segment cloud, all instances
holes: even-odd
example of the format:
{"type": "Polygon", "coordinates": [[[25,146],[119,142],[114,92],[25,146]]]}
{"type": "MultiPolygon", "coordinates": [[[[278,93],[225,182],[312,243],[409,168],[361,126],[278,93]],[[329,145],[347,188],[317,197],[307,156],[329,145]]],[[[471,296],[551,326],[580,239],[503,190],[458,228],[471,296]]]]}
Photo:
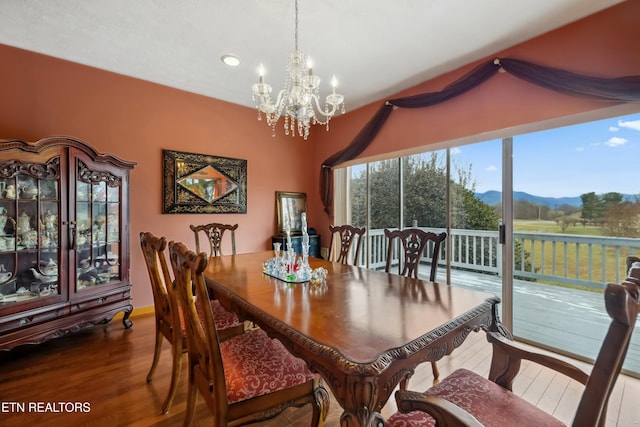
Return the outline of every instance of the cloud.
{"type": "Polygon", "coordinates": [[[576,147],[576,151],[580,152],[584,151],[584,147],[576,147]]]}
{"type": "Polygon", "coordinates": [[[627,139],[623,138],[615,137],[613,137],[604,143],[608,146],[613,147],[615,147],[620,145],[624,145],[627,141],[628,143],[627,139]]]}
{"type": "Polygon", "coordinates": [[[452,155],[456,155],[461,153],[463,151],[460,148],[456,147],[450,149],[450,154],[452,155]]]}
{"type": "Polygon", "coordinates": [[[618,126],[621,127],[635,130],[640,131],[640,120],[629,121],[625,121],[619,120],[618,122],[618,126]]]}
{"type": "Polygon", "coordinates": [[[609,129],[610,132],[615,132],[619,131],[619,128],[614,126],[610,126],[609,129]]]}
{"type": "Polygon", "coordinates": [[[493,172],[497,170],[496,166],[492,165],[488,167],[485,169],[489,172],[493,172]]]}

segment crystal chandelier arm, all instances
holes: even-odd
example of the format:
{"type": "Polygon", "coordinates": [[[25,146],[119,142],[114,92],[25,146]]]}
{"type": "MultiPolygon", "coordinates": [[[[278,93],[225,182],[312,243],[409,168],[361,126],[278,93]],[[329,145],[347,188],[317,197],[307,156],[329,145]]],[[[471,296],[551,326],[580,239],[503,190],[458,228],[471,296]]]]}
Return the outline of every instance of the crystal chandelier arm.
{"type": "Polygon", "coordinates": [[[316,120],[321,124],[325,124],[334,116],[338,109],[343,103],[343,96],[340,94],[334,93],[327,96],[324,109],[320,106],[319,98],[315,95],[312,96],[312,104],[314,104],[314,110],[317,114],[322,116],[326,120],[322,120],[316,116],[316,120]]]}
{"type": "Polygon", "coordinates": [[[267,122],[270,126],[275,124],[280,118],[285,108],[284,101],[287,97],[286,93],[287,91],[283,89],[278,94],[275,103],[271,103],[271,98],[270,96],[262,101],[261,110],[266,113],[267,122]]]}
{"type": "Polygon", "coordinates": [[[275,103],[273,104],[275,109],[278,111],[278,118],[284,110],[286,106],[285,104],[288,102],[284,101],[289,97],[287,89],[284,89],[280,90],[277,96],[275,103]]]}
{"type": "Polygon", "coordinates": [[[314,111],[314,115],[317,122],[321,124],[326,124],[334,114],[337,106],[333,105],[330,111],[327,108],[329,104],[326,104],[324,110],[320,105],[318,97],[315,95],[313,95],[311,104],[315,104],[312,107],[314,111]]]}

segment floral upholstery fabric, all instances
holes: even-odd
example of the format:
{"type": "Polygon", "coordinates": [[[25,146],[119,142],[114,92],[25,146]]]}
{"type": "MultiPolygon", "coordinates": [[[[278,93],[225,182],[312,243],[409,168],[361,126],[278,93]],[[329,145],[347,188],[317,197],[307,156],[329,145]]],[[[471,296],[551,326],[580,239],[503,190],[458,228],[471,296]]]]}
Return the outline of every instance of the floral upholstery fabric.
{"type": "Polygon", "coordinates": [[[252,330],[221,343],[220,347],[223,359],[228,400],[233,403],[292,387],[302,384],[318,376],[309,370],[305,362],[289,353],[279,341],[271,338],[263,330],[252,330]]]}
{"type": "Polygon", "coordinates": [[[210,303],[214,318],[215,325],[217,330],[225,329],[237,326],[241,323],[238,318],[236,314],[225,309],[222,306],[218,300],[211,300],[210,303]]]}
{"type": "MultiPolygon", "coordinates": [[[[237,326],[241,324],[236,314],[225,309],[222,306],[218,300],[211,300],[210,303],[214,318],[215,325],[217,330],[221,330],[237,326]]],[[[186,338],[186,328],[182,311],[179,310],[180,323],[183,339],[186,338]]],[[[202,311],[202,307],[196,300],[196,307],[201,323],[203,323],[204,315],[202,311]]],[[[186,352],[186,343],[185,341],[184,346],[186,352]]]]}
{"type": "MultiPolygon", "coordinates": [[[[476,417],[479,422],[488,427],[540,427],[561,426],[565,425],[545,412],[511,392],[484,378],[466,369],[459,369],[428,390],[426,394],[439,396],[457,405],[476,417]]],[[[387,422],[387,427],[430,426],[435,426],[435,420],[425,412],[415,411],[407,414],[397,413],[391,416],[387,422]]]]}

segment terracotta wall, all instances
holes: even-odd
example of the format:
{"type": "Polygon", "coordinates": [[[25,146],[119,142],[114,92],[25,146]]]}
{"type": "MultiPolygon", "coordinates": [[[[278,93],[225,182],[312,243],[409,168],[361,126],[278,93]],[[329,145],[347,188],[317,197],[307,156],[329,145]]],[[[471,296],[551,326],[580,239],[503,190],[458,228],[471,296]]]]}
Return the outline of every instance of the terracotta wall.
{"type": "MultiPolygon", "coordinates": [[[[380,105],[375,103],[332,120],[330,133],[318,129],[306,143],[279,135],[274,139],[264,122],[257,122],[254,110],[6,46],[0,44],[0,95],[0,138],[18,138],[31,141],[54,135],[69,135],[85,140],[97,149],[139,163],[132,173],[131,188],[132,275],[134,307],[152,306],[152,299],[145,268],[136,242],[140,230],[148,230],[191,244],[194,239],[187,225],[213,221],[238,223],[238,252],[246,252],[267,249],[276,226],[274,193],[279,190],[307,192],[310,225],[324,235],[331,221],[322,210],[318,194],[319,165],[327,157],[348,144],[380,105]],[[246,215],[161,215],[161,152],[162,148],[248,159],[248,211],[246,215]]],[[[505,135],[520,125],[607,107],[607,103],[599,103],[555,94],[519,81],[507,75],[498,75],[481,87],[443,105],[420,110],[396,110],[381,133],[362,157],[381,155],[503,129],[505,135]]],[[[640,2],[632,0],[543,36],[496,54],[517,57],[579,72],[605,76],[640,74],[640,55],[635,44],[640,38],[640,2]]],[[[439,90],[476,65],[469,65],[403,92],[399,96],[439,90]]]]}
{"type": "MultiPolygon", "coordinates": [[[[622,109],[608,109],[612,104],[558,94],[522,81],[505,73],[496,75],[481,86],[454,99],[439,105],[420,109],[395,109],[378,136],[360,157],[364,159],[401,151],[429,150],[429,145],[462,139],[475,135],[477,141],[513,135],[521,131],[520,127],[559,117],[578,115],[587,111],[606,109],[602,114],[616,114],[622,109]],[[484,138],[490,131],[492,136],[484,138]]],[[[640,38],[640,1],[633,0],[625,2],[557,30],[507,49],[395,95],[391,98],[438,91],[468,72],[479,63],[498,57],[513,57],[576,72],[605,77],[614,77],[626,75],[640,75],[640,55],[637,42],[640,38]]],[[[374,114],[384,101],[380,101],[347,114],[344,118],[332,120],[329,135],[319,131],[315,147],[315,180],[319,183],[319,172],[322,161],[348,144],[374,114]]],[[[321,218],[319,229],[324,231],[332,221],[321,210],[311,216],[321,218]]],[[[622,108],[636,112],[640,111],[640,104],[622,108]]],[[[567,124],[573,119],[581,121],[580,117],[568,118],[567,124]]]]}
{"type": "Polygon", "coordinates": [[[194,245],[194,239],[188,225],[212,222],[238,223],[237,248],[240,253],[267,249],[276,227],[275,191],[317,192],[312,189],[314,182],[308,166],[311,162],[313,141],[294,140],[280,132],[275,139],[264,121],[258,123],[255,110],[235,105],[10,47],[0,45],[0,63],[4,64],[0,72],[0,139],[17,138],[31,142],[47,136],[64,135],[76,137],[91,144],[98,150],[138,163],[131,176],[131,220],[133,301],[135,307],[153,306],[153,302],[145,266],[138,244],[139,231],[146,230],[194,245]],[[161,194],[162,182],[161,149],[168,149],[248,159],[248,214],[208,215],[161,215],[161,194]]]}

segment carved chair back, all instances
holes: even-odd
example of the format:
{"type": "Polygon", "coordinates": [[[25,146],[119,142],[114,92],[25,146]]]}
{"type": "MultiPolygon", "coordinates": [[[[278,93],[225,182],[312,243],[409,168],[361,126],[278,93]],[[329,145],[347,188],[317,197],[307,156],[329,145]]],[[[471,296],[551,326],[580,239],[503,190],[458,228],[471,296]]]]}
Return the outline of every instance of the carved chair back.
{"type": "Polygon", "coordinates": [[[207,301],[209,297],[203,274],[209,260],[204,252],[196,254],[179,242],[169,242],[171,264],[174,270],[178,299],[185,321],[188,353],[189,381],[185,426],[190,425],[194,417],[198,392],[204,399],[214,418],[214,425],[219,426],[247,424],[274,417],[290,406],[299,407],[311,402],[313,407],[311,426],[321,426],[328,410],[329,396],[318,375],[308,370],[305,362],[292,356],[279,341],[273,339],[260,329],[255,329],[229,339],[222,343],[215,325],[215,314],[204,305],[198,310],[196,301],[207,301]]]}
{"type": "MultiPolygon", "coordinates": [[[[182,361],[182,355],[186,350],[186,338],[183,317],[176,292],[168,263],[166,257],[167,242],[165,237],[159,237],[149,232],[140,232],[141,247],[148,270],[154,298],[154,310],[156,321],[156,333],[154,355],[152,365],[147,376],[147,383],[151,383],[160,358],[164,336],[171,345],[172,359],[172,372],[168,395],[162,406],[163,413],[167,414],[171,406],[177,390],[182,361]]],[[[211,300],[208,304],[216,314],[215,323],[221,341],[245,332],[245,326],[234,313],[226,311],[217,300],[211,300]]]]}
{"type": "Polygon", "coordinates": [[[627,278],[620,284],[607,284],[604,296],[606,310],[612,320],[586,384],[573,421],[573,426],[582,426],[599,421],[599,425],[604,426],[608,401],[623,364],[640,309],[640,266],[630,268],[627,278]]]}
{"type": "Polygon", "coordinates": [[[194,232],[196,252],[197,253],[201,252],[200,243],[200,232],[204,233],[209,243],[210,249],[210,256],[219,256],[223,255],[222,248],[223,237],[226,231],[228,231],[230,235],[232,251],[232,254],[236,254],[235,230],[238,228],[238,224],[230,225],[231,224],[212,223],[201,225],[190,225],[191,230],[194,232]]]}
{"type": "Polygon", "coordinates": [[[447,238],[447,233],[443,232],[439,234],[434,233],[415,228],[408,228],[401,230],[392,230],[385,229],[384,232],[388,240],[388,247],[385,271],[390,273],[393,259],[394,239],[399,239],[402,249],[402,253],[399,257],[398,272],[402,275],[408,277],[418,278],[418,268],[426,247],[431,242],[433,243],[430,275],[428,280],[435,281],[440,253],[440,244],[447,238]]]}
{"type": "Polygon", "coordinates": [[[329,259],[344,264],[349,264],[352,247],[354,247],[353,265],[357,265],[359,258],[360,250],[363,244],[364,235],[366,231],[366,227],[359,228],[351,225],[344,225],[338,226],[330,225],[329,228],[331,235],[329,259]],[[337,254],[333,253],[334,249],[334,239],[336,235],[339,237],[340,247],[337,254]]]}
{"type": "Polygon", "coordinates": [[[210,300],[202,274],[207,264],[206,254],[202,252],[197,254],[191,251],[182,243],[170,242],[170,258],[175,277],[175,286],[177,293],[177,299],[183,312],[188,352],[189,377],[190,385],[189,393],[192,393],[191,386],[192,381],[199,385],[205,384],[213,395],[212,399],[219,412],[216,420],[225,420],[224,424],[218,422],[213,425],[226,425],[226,414],[228,409],[226,403],[226,385],[219,339],[211,310],[202,310],[199,314],[196,305],[196,300],[202,301],[210,300]]]}
{"type": "Polygon", "coordinates": [[[172,345],[173,361],[172,377],[168,395],[162,407],[164,413],[168,412],[172,403],[177,387],[180,368],[180,361],[185,345],[180,323],[179,309],[175,299],[170,294],[174,292],[171,278],[165,252],[167,245],[166,238],[156,236],[150,232],[140,232],[140,242],[142,251],[148,271],[154,299],[154,309],[156,325],[156,333],[154,355],[152,365],[147,376],[147,383],[151,382],[159,361],[164,337],[172,345]]]}

